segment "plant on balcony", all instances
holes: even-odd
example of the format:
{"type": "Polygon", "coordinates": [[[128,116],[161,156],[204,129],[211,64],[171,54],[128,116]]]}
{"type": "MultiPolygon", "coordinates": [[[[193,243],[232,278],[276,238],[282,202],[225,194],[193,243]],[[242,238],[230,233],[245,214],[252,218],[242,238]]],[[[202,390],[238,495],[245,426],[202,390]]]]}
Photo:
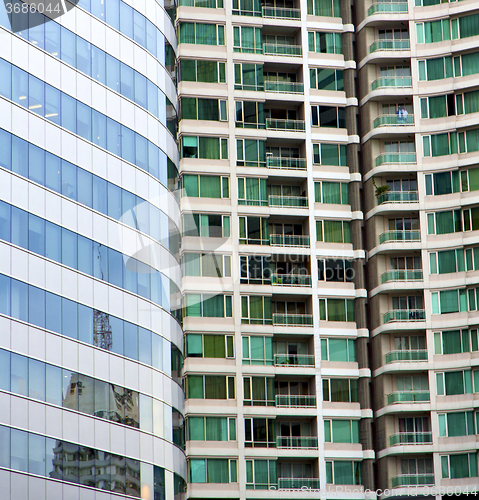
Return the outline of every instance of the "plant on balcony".
{"type": "Polygon", "coordinates": [[[378,198],[383,194],[390,191],[391,187],[387,184],[379,186],[376,185],[374,178],[372,178],[372,183],[375,189],[375,196],[378,198]]]}

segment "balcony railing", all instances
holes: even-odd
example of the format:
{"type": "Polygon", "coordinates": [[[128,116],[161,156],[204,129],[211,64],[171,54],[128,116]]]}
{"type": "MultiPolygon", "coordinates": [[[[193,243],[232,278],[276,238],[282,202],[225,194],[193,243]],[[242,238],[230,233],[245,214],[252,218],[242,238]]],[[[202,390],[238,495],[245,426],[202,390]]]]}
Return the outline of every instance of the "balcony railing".
{"type": "Polygon", "coordinates": [[[273,195],[269,195],[268,202],[270,207],[279,207],[302,208],[308,208],[308,198],[300,196],[289,196],[273,195]]]}
{"type": "Polygon", "coordinates": [[[310,407],[316,407],[316,396],[308,395],[276,395],[275,398],[277,407],[287,407],[291,408],[310,407]]]}
{"type": "Polygon", "coordinates": [[[368,10],[368,16],[378,13],[408,13],[408,6],[407,2],[385,2],[387,3],[378,2],[373,4],[368,10]]]}
{"type": "Polygon", "coordinates": [[[276,447],[280,449],[318,449],[318,438],[314,436],[302,437],[278,436],[276,439],[276,447]]]}
{"type": "Polygon", "coordinates": [[[274,366],[283,366],[306,367],[315,367],[315,362],[314,355],[290,354],[274,354],[274,366]]]}
{"type": "Polygon", "coordinates": [[[401,361],[427,361],[427,350],[423,349],[419,350],[395,350],[390,352],[386,354],[386,363],[401,361]]]}
{"type": "Polygon", "coordinates": [[[417,433],[409,432],[402,432],[404,433],[395,434],[390,436],[390,446],[400,445],[415,444],[427,444],[432,443],[432,432],[415,432],[417,433]]]}
{"type": "Polygon", "coordinates": [[[300,19],[300,9],[290,8],[286,8],[270,7],[266,6],[262,8],[262,18],[279,19],[287,19],[291,20],[300,19]]]}
{"type": "Polygon", "coordinates": [[[383,164],[417,164],[416,153],[386,153],[378,156],[375,160],[375,167],[383,164]]]}
{"type": "Polygon", "coordinates": [[[278,478],[278,490],[287,489],[297,489],[301,490],[302,488],[319,490],[319,478],[278,478]]]}
{"type": "Polygon", "coordinates": [[[404,282],[419,281],[423,281],[423,270],[390,270],[383,273],[381,277],[381,281],[383,284],[389,282],[404,282]]]}
{"type": "Polygon", "coordinates": [[[420,241],[421,237],[420,236],[420,230],[402,230],[400,231],[389,231],[382,233],[379,237],[379,243],[381,244],[386,242],[411,241],[420,241]]]}
{"type": "Polygon", "coordinates": [[[278,326],[313,326],[313,316],[309,314],[288,314],[274,313],[272,319],[273,325],[278,326]]]}
{"type": "Polygon", "coordinates": [[[263,43],[263,53],[266,55],[279,55],[297,57],[302,57],[302,45],[275,44],[269,43],[263,43]]]}
{"type": "Polygon", "coordinates": [[[297,236],[298,235],[293,235],[272,234],[270,237],[270,245],[274,246],[289,247],[302,247],[306,248],[310,246],[310,237],[301,235],[297,236]]]}
{"type": "Polygon", "coordinates": [[[377,198],[378,204],[389,203],[409,203],[418,202],[418,191],[390,191],[382,194],[377,198]]]}
{"type": "Polygon", "coordinates": [[[383,126],[397,126],[410,125],[414,125],[414,114],[408,114],[407,116],[403,116],[396,114],[388,114],[384,115],[381,115],[376,118],[373,123],[374,129],[383,126]]]}
{"type": "Polygon", "coordinates": [[[372,89],[373,91],[378,88],[385,88],[389,87],[402,88],[407,88],[412,87],[412,80],[410,76],[408,77],[382,77],[378,78],[372,82],[372,89]]]}
{"type": "Polygon", "coordinates": [[[234,46],[233,49],[234,52],[241,53],[261,54],[263,53],[263,48],[261,47],[256,47],[238,46],[234,46]]]}
{"type": "Polygon", "coordinates": [[[413,403],[418,402],[418,403],[430,401],[430,391],[397,391],[387,395],[387,404],[390,405],[396,403],[413,403]]]}
{"type": "Polygon", "coordinates": [[[392,488],[403,486],[412,486],[431,485],[435,485],[434,474],[405,474],[397,476],[392,478],[392,488]]]}
{"type": "Polygon", "coordinates": [[[307,287],[311,286],[311,276],[303,274],[279,274],[275,273],[271,275],[271,282],[273,285],[284,286],[296,286],[307,287]]]}
{"type": "Polygon", "coordinates": [[[268,206],[268,202],[267,200],[249,199],[239,199],[238,201],[238,205],[255,206],[268,206]]]}
{"type": "Polygon", "coordinates": [[[279,119],[267,118],[266,121],[266,130],[289,131],[300,131],[305,132],[305,121],[301,120],[279,119]]]}
{"type": "Polygon", "coordinates": [[[279,157],[267,156],[267,167],[270,168],[282,169],[303,170],[307,170],[307,160],[303,158],[279,157]]]}
{"type": "Polygon", "coordinates": [[[264,90],[267,92],[279,93],[294,94],[304,94],[304,87],[303,83],[294,82],[276,81],[264,81],[264,90]]]}
{"type": "Polygon", "coordinates": [[[400,309],[398,310],[392,310],[385,313],[383,317],[383,323],[395,322],[424,321],[425,319],[425,309],[400,309]]]}
{"type": "Polygon", "coordinates": [[[403,39],[401,40],[378,40],[372,43],[370,47],[370,53],[374,52],[378,50],[410,50],[410,39],[403,39]]]}

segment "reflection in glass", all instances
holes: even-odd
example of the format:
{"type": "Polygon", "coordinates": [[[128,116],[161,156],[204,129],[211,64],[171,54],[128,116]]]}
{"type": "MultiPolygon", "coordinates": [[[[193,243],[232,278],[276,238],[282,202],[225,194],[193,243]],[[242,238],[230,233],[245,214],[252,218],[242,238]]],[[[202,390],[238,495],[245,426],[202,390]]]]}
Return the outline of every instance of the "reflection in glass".
{"type": "Polygon", "coordinates": [[[11,468],[19,471],[28,472],[28,433],[26,432],[14,429],[11,429],[11,468]]]}
{"type": "Polygon", "coordinates": [[[12,353],[11,358],[11,391],[16,394],[24,396],[28,396],[28,358],[12,353]]]}
{"type": "Polygon", "coordinates": [[[29,397],[43,401],[45,401],[45,364],[42,362],[33,359],[29,359],[29,397]]]}
{"type": "Polygon", "coordinates": [[[40,435],[32,434],[30,432],[28,441],[29,446],[29,450],[28,461],[29,462],[28,469],[30,473],[42,476],[45,476],[45,437],[40,435]]]}

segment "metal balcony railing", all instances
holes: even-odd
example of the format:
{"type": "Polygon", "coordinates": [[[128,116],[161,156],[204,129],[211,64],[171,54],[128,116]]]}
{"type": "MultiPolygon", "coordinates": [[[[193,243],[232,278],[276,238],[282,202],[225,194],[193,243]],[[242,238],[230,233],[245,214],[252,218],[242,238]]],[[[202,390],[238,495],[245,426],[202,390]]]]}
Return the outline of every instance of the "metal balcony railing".
{"type": "Polygon", "coordinates": [[[270,237],[270,245],[274,246],[291,247],[303,247],[305,248],[310,246],[310,236],[295,235],[271,234],[270,237]]]}
{"type": "Polygon", "coordinates": [[[297,45],[281,44],[263,43],[263,53],[266,55],[279,55],[295,57],[302,57],[302,45],[297,45]]]}
{"type": "Polygon", "coordinates": [[[379,237],[379,244],[387,242],[397,242],[402,241],[406,242],[411,241],[420,241],[420,230],[403,230],[401,231],[389,231],[382,233],[379,237]]]}
{"type": "Polygon", "coordinates": [[[273,195],[269,195],[268,202],[270,207],[278,207],[301,208],[308,208],[308,198],[300,196],[289,196],[273,195]]]}
{"type": "Polygon", "coordinates": [[[435,483],[434,476],[433,472],[429,474],[403,474],[392,478],[392,487],[409,486],[434,485],[435,483]]]}
{"type": "Polygon", "coordinates": [[[313,326],[313,316],[309,314],[288,314],[274,313],[272,319],[274,326],[313,326]]]}
{"type": "Polygon", "coordinates": [[[417,164],[416,153],[385,153],[378,156],[375,160],[375,167],[383,164],[417,164]]]}
{"type": "Polygon", "coordinates": [[[419,350],[395,350],[390,352],[386,354],[386,363],[401,361],[427,361],[427,350],[423,349],[419,350]]]}
{"type": "Polygon", "coordinates": [[[305,132],[305,120],[278,119],[268,118],[266,120],[266,130],[289,131],[296,131],[305,132]]]}
{"type": "Polygon", "coordinates": [[[307,287],[311,286],[311,275],[299,274],[281,274],[275,273],[271,275],[271,282],[273,285],[284,286],[296,286],[307,287]]]}
{"type": "Polygon", "coordinates": [[[314,436],[301,437],[281,436],[276,437],[276,447],[280,449],[318,449],[318,438],[314,436]]]}
{"type": "Polygon", "coordinates": [[[264,90],[267,92],[279,93],[290,94],[304,94],[304,87],[303,83],[294,82],[274,81],[264,81],[264,90]]]}
{"type": "Polygon", "coordinates": [[[319,490],[319,478],[278,478],[278,490],[287,489],[297,489],[301,490],[302,488],[309,489],[314,489],[319,490]]]}
{"type": "Polygon", "coordinates": [[[380,195],[377,199],[379,205],[385,203],[409,203],[418,202],[419,197],[418,195],[418,191],[389,191],[380,195]]]}
{"type": "Polygon", "coordinates": [[[310,407],[316,407],[316,396],[308,395],[276,395],[275,398],[277,407],[287,407],[291,408],[310,407]]]}
{"type": "Polygon", "coordinates": [[[391,310],[385,313],[383,317],[383,323],[395,322],[424,321],[425,319],[425,309],[400,309],[398,310],[391,310]]]}
{"type": "Polygon", "coordinates": [[[410,39],[392,40],[382,40],[377,40],[371,44],[370,49],[370,53],[380,50],[410,50],[410,39]]]}
{"type": "Polygon", "coordinates": [[[284,169],[301,170],[307,170],[307,160],[303,158],[279,157],[267,156],[267,167],[270,168],[284,169]]]}
{"type": "Polygon", "coordinates": [[[385,88],[389,87],[400,88],[407,88],[412,87],[412,80],[410,76],[406,77],[380,77],[373,81],[371,87],[373,91],[379,88],[385,88]]]}
{"type": "Polygon", "coordinates": [[[274,354],[274,366],[283,366],[306,367],[315,367],[315,362],[314,355],[290,354],[274,354]]]}
{"type": "Polygon", "coordinates": [[[387,395],[387,404],[390,405],[396,403],[413,403],[418,402],[418,403],[430,401],[430,391],[397,391],[387,395]]]}
{"type": "Polygon", "coordinates": [[[417,433],[409,432],[405,432],[392,435],[389,437],[390,446],[412,444],[428,444],[432,443],[432,432],[415,432],[417,433]]]}
{"type": "Polygon", "coordinates": [[[395,126],[414,125],[414,114],[408,114],[407,116],[403,116],[396,114],[384,114],[386,115],[381,115],[376,118],[373,123],[374,129],[383,126],[395,126]]]}
{"type": "Polygon", "coordinates": [[[394,282],[404,282],[419,281],[423,281],[423,270],[389,270],[381,275],[381,283],[394,282]]]}
{"type": "Polygon", "coordinates": [[[408,6],[407,2],[377,2],[372,5],[368,10],[368,16],[378,13],[408,13],[408,6]]]}
{"type": "Polygon", "coordinates": [[[292,8],[284,8],[264,6],[262,9],[262,18],[279,19],[286,19],[293,20],[300,19],[300,9],[292,8]]]}

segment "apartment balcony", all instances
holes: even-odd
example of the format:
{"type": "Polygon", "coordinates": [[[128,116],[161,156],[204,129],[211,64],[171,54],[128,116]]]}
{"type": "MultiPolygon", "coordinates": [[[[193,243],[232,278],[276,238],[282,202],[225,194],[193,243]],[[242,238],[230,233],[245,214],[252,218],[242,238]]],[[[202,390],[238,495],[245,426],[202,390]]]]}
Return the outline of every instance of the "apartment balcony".
{"type": "Polygon", "coordinates": [[[414,241],[420,241],[420,230],[400,230],[398,231],[389,231],[382,233],[379,237],[379,244],[390,242],[398,242],[405,241],[403,242],[414,241]]]}
{"type": "Polygon", "coordinates": [[[319,478],[278,478],[278,489],[281,490],[286,489],[284,490],[296,489],[300,490],[305,489],[312,489],[319,490],[319,482],[320,482],[319,478]]]}
{"type": "Polygon", "coordinates": [[[403,445],[420,444],[432,444],[432,432],[404,432],[396,434],[390,436],[389,441],[389,446],[403,445]]]}
{"type": "Polygon", "coordinates": [[[419,350],[395,350],[387,353],[385,358],[386,360],[386,364],[394,362],[398,362],[407,361],[405,362],[414,361],[427,361],[427,349],[421,349],[419,350]]]}
{"type": "Polygon", "coordinates": [[[265,92],[284,94],[304,94],[304,84],[296,82],[276,81],[264,81],[264,88],[265,92]]]}
{"type": "Polygon", "coordinates": [[[434,474],[403,474],[392,478],[392,488],[398,487],[417,486],[435,485],[434,474]]]}
{"type": "Polygon", "coordinates": [[[372,91],[382,88],[412,88],[412,79],[409,75],[408,77],[380,77],[373,81],[371,87],[372,91]]]}
{"type": "Polygon", "coordinates": [[[430,402],[430,391],[424,391],[418,390],[416,391],[397,391],[387,395],[387,405],[398,403],[417,403],[430,402]]]}
{"type": "Polygon", "coordinates": [[[302,57],[302,45],[297,45],[281,44],[263,43],[263,51],[264,55],[276,55],[294,57],[302,57]]]}
{"type": "Polygon", "coordinates": [[[316,408],[316,396],[310,395],[275,395],[275,403],[276,407],[291,408],[316,408]]]}
{"type": "Polygon", "coordinates": [[[407,2],[377,2],[372,5],[368,10],[368,16],[380,13],[389,13],[393,14],[402,13],[408,13],[408,6],[407,2]]]}
{"type": "Polygon", "coordinates": [[[268,118],[266,120],[266,129],[276,131],[282,131],[305,132],[305,120],[280,119],[268,118]]]}
{"type": "Polygon", "coordinates": [[[386,312],[383,316],[383,323],[385,324],[391,322],[406,322],[425,321],[425,309],[400,309],[398,310],[393,310],[386,312]]]}
{"type": "Polygon", "coordinates": [[[293,314],[273,313],[272,318],[272,322],[273,326],[292,326],[298,327],[313,326],[313,316],[309,314],[293,314]]]}
{"type": "Polygon", "coordinates": [[[387,164],[417,164],[416,153],[386,153],[378,156],[375,160],[375,165],[376,167],[380,165],[387,164]]]}
{"type": "Polygon", "coordinates": [[[278,366],[299,367],[299,368],[306,367],[315,367],[315,359],[314,355],[290,354],[274,354],[274,366],[278,366]]]}
{"type": "Polygon", "coordinates": [[[273,195],[269,195],[268,199],[268,203],[270,207],[290,208],[308,208],[308,198],[301,196],[291,196],[273,195]]]}
{"type": "Polygon", "coordinates": [[[401,40],[378,40],[372,43],[370,47],[370,53],[381,50],[394,51],[401,51],[410,49],[410,39],[403,39],[401,40]]]}
{"type": "Polygon", "coordinates": [[[305,287],[311,287],[312,280],[311,279],[311,275],[286,273],[284,274],[271,274],[271,282],[273,285],[280,286],[305,287]]]}
{"type": "Polygon", "coordinates": [[[318,450],[318,438],[314,436],[299,437],[283,436],[278,436],[276,439],[276,447],[279,449],[303,449],[318,450]]]}
{"type": "Polygon", "coordinates": [[[381,275],[381,282],[382,284],[390,282],[404,282],[423,281],[423,270],[389,270],[381,275]]]}
{"type": "Polygon", "coordinates": [[[273,19],[295,20],[299,20],[301,16],[300,13],[300,9],[292,8],[284,8],[264,6],[262,9],[262,18],[273,19]]]}
{"type": "Polygon", "coordinates": [[[271,246],[290,247],[294,247],[309,248],[310,244],[310,236],[298,235],[271,234],[269,242],[271,246]]]}
{"type": "Polygon", "coordinates": [[[397,114],[384,114],[386,115],[381,115],[376,118],[373,123],[373,127],[376,128],[384,126],[395,126],[414,125],[414,114],[409,114],[406,116],[400,116],[397,114]]]}
{"type": "Polygon", "coordinates": [[[389,203],[413,203],[419,201],[418,191],[389,191],[380,195],[377,199],[378,205],[389,203]]]}
{"type": "Polygon", "coordinates": [[[267,156],[267,168],[279,169],[302,170],[307,170],[307,160],[304,158],[280,157],[267,156]]]}

